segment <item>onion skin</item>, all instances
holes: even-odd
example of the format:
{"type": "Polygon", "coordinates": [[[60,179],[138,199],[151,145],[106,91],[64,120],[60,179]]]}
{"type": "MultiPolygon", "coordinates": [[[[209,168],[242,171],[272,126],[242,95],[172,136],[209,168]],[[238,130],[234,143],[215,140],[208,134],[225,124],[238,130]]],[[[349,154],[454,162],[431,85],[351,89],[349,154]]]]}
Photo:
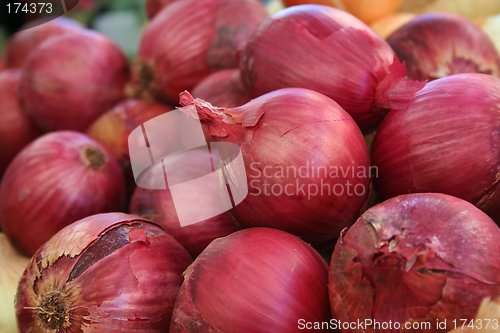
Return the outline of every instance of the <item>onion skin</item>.
{"type": "Polygon", "coordinates": [[[66,129],[84,131],[100,115],[108,110],[118,102],[124,98],[125,87],[129,79],[129,71],[127,59],[118,47],[106,37],[97,33],[83,30],[81,32],[63,35],[49,40],[41,45],[25,64],[21,85],[22,99],[24,109],[32,115],[38,125],[45,130],[59,130],[66,129]]]}
{"type": "Polygon", "coordinates": [[[191,89],[208,75],[222,69],[238,67],[238,55],[254,31],[261,22],[269,16],[266,9],[259,1],[251,0],[184,0],[173,3],[160,12],[150,23],[144,32],[140,42],[138,53],[138,60],[135,66],[133,83],[129,86],[129,93],[134,96],[139,96],[145,98],[155,98],[159,100],[175,102],[182,91],[191,89]]]}
{"type": "MultiPolygon", "coordinates": [[[[402,324],[407,321],[428,322],[435,326],[436,320],[447,320],[447,330],[434,327],[427,332],[444,332],[453,328],[452,319],[473,319],[483,297],[500,295],[500,257],[495,254],[500,252],[500,232],[497,225],[485,214],[471,204],[460,199],[442,194],[422,193],[399,196],[369,209],[338,241],[331,261],[329,278],[330,300],[334,317],[342,321],[352,322],[358,319],[371,318],[381,322],[398,322],[402,324]]],[[[422,332],[422,330],[376,330],[372,327],[367,327],[365,332],[422,332]]],[[[348,329],[341,332],[357,332],[348,329]]]]}
{"type": "Polygon", "coordinates": [[[5,173],[0,186],[0,226],[15,246],[25,254],[31,255],[45,242],[58,231],[70,223],[89,215],[104,212],[121,210],[124,205],[124,179],[118,162],[99,144],[85,135],[78,132],[62,131],[47,134],[34,141],[18,154],[5,173]]]}
{"type": "Polygon", "coordinates": [[[406,64],[409,78],[420,80],[431,80],[459,73],[481,73],[500,76],[500,59],[494,45],[487,35],[477,26],[463,18],[449,14],[437,13],[421,15],[401,27],[389,36],[387,40],[398,56],[400,60],[406,64]]]}
{"type": "Polygon", "coordinates": [[[155,16],[165,7],[177,0],[146,0],[145,7],[146,5],[146,12],[149,19],[151,19],[155,16]]]}
{"type": "Polygon", "coordinates": [[[353,223],[367,198],[370,184],[368,151],[362,135],[352,118],[335,102],[322,94],[310,90],[298,88],[286,88],[261,96],[238,108],[218,108],[207,106],[205,101],[194,100],[185,94],[181,95],[181,104],[189,106],[183,110],[196,109],[205,126],[209,141],[223,141],[235,143],[240,146],[246,169],[249,193],[245,200],[235,207],[232,211],[239,222],[244,226],[277,228],[294,234],[313,244],[319,244],[337,237],[343,228],[353,223]],[[347,171],[345,175],[330,176],[330,173],[317,177],[314,172],[334,165],[339,170],[347,171]],[[294,170],[307,169],[306,175],[295,177],[294,172],[279,174],[279,167],[286,167],[294,170]],[[363,189],[363,193],[348,195],[348,183],[363,189]],[[266,183],[280,188],[281,192],[266,191],[266,183]],[[314,196],[313,191],[299,190],[308,186],[313,187],[318,186],[318,193],[314,196]],[[351,173],[351,171],[360,169],[366,172],[365,176],[351,173]],[[319,191],[320,184],[325,184],[326,190],[319,191]],[[264,175],[264,168],[268,169],[264,175]]]}
{"type": "Polygon", "coordinates": [[[68,18],[62,17],[46,22],[40,25],[17,32],[9,41],[6,48],[6,63],[8,67],[22,67],[26,62],[29,55],[33,53],[34,50],[44,42],[54,37],[57,37],[67,33],[75,32],[83,28],[78,22],[68,18]]]}
{"type": "Polygon", "coordinates": [[[211,104],[223,107],[236,107],[245,104],[251,100],[251,98],[243,86],[241,79],[239,70],[235,69],[231,69],[227,70],[222,70],[210,75],[200,82],[197,86],[193,88],[192,93],[194,97],[202,99],[211,103],[211,104]]]}
{"type": "Polygon", "coordinates": [[[404,111],[390,113],[383,122],[377,132],[372,149],[373,162],[378,168],[378,176],[375,180],[379,194],[385,199],[401,194],[419,192],[435,192],[449,194],[473,203],[500,224],[500,181],[499,177],[500,165],[500,79],[485,74],[459,74],[430,82],[419,92],[414,104],[404,111]]]}
{"type": "Polygon", "coordinates": [[[35,126],[21,107],[18,92],[21,74],[20,70],[10,69],[0,72],[0,178],[11,161],[20,150],[39,135],[39,131],[35,126]]]}
{"type": "Polygon", "coordinates": [[[118,213],[110,213],[91,216],[77,222],[59,232],[37,251],[21,280],[16,300],[17,317],[22,332],[80,332],[84,333],[105,332],[164,332],[168,326],[176,295],[182,282],[182,273],[191,262],[191,258],[184,248],[172,237],[152,223],[137,216],[118,213]]]}
{"type": "Polygon", "coordinates": [[[214,332],[226,333],[241,332],[296,332],[298,320],[302,318],[308,321],[326,321],[330,320],[327,285],[327,266],[319,254],[299,239],[282,231],[264,228],[254,228],[237,232],[229,236],[215,240],[210,244],[186,271],[184,281],[176,301],[170,328],[170,333],[191,332],[195,333],[214,332]]]}
{"type": "Polygon", "coordinates": [[[346,12],[330,7],[318,5],[301,5],[283,10],[261,25],[243,51],[240,66],[244,85],[254,97],[282,88],[291,87],[307,88],[325,94],[341,105],[356,121],[363,131],[372,130],[380,121],[388,110],[405,108],[423,84],[405,80],[406,70],[387,43],[362,22],[346,12]],[[286,38],[292,34],[294,38],[286,38]]]}

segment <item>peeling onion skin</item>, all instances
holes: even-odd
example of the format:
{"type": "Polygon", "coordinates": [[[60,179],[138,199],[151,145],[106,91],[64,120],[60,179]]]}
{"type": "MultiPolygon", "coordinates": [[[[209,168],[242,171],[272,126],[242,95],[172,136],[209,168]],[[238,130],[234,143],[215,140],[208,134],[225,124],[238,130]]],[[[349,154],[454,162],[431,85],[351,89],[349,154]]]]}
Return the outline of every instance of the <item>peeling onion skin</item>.
{"type": "Polygon", "coordinates": [[[341,10],[321,5],[300,5],[285,9],[272,16],[272,19],[261,24],[244,49],[240,66],[244,85],[253,97],[282,88],[293,87],[307,88],[327,95],[341,105],[356,121],[363,131],[370,131],[378,124],[389,109],[404,109],[408,103],[412,101],[416,92],[422,87],[423,83],[405,80],[406,70],[388,44],[365,24],[353,16],[341,10]]]}
{"type": "MultiPolygon", "coordinates": [[[[184,281],[176,301],[170,328],[170,333],[203,333],[208,332],[229,333],[240,332],[281,333],[296,332],[299,318],[309,321],[326,321],[330,319],[327,284],[327,265],[317,252],[299,239],[279,230],[264,228],[253,228],[240,231],[214,241],[207,247],[186,271],[184,281]]],[[[311,329],[304,332],[316,332],[311,329]]]]}
{"type": "Polygon", "coordinates": [[[258,25],[269,16],[266,9],[260,1],[250,0],[184,0],[175,2],[163,9],[150,23],[142,35],[138,52],[138,59],[134,67],[133,81],[128,90],[133,97],[152,98],[163,101],[177,102],[179,93],[192,88],[208,75],[222,69],[238,67],[239,54],[258,25]]]}
{"type": "Polygon", "coordinates": [[[122,172],[118,163],[102,146],[84,134],[68,131],[61,131],[47,134],[35,140],[18,154],[6,171],[0,185],[0,225],[2,229],[16,247],[25,254],[31,255],[45,242],[58,231],[73,222],[90,215],[103,212],[118,211],[123,210],[125,186],[122,172]]]}
{"type": "Polygon", "coordinates": [[[309,243],[320,244],[338,237],[342,229],[352,224],[358,216],[367,198],[370,185],[370,179],[368,172],[370,161],[368,150],[362,134],[351,116],[330,98],[314,91],[300,88],[286,88],[261,96],[238,108],[218,108],[181,94],[181,105],[188,106],[182,110],[194,110],[199,113],[210,141],[223,141],[235,143],[240,146],[246,169],[249,195],[231,211],[244,227],[270,227],[286,231],[300,237],[309,243]],[[347,170],[346,174],[314,176],[320,170],[329,170],[329,166],[334,166],[339,170],[347,170]],[[294,172],[279,174],[277,167],[285,167],[294,170],[307,169],[305,176],[295,177],[294,172]],[[328,189],[315,195],[300,189],[302,185],[328,189]],[[288,187],[286,194],[283,190],[276,195],[265,191],[266,185],[283,188],[288,187]],[[363,189],[364,193],[348,195],[347,184],[363,189]],[[360,169],[366,171],[366,176],[353,175],[351,171],[360,169]],[[344,192],[337,195],[339,187],[344,192]]]}
{"type": "MultiPolygon", "coordinates": [[[[428,321],[435,326],[436,319],[448,321],[447,330],[453,329],[451,319],[473,319],[483,298],[500,295],[500,257],[496,254],[500,253],[500,229],[488,216],[466,201],[443,194],[422,193],[398,196],[369,209],[338,241],[332,257],[329,275],[330,301],[334,317],[342,321],[355,321],[359,318],[373,318],[380,322],[428,321]]],[[[372,326],[365,332],[400,332],[396,330],[376,331],[372,326]]],[[[434,327],[427,332],[445,332],[434,327]]],[[[344,330],[343,333],[356,331],[344,330]]],[[[409,330],[404,332],[422,332],[409,330]]]]}
{"type": "Polygon", "coordinates": [[[85,131],[94,120],[124,98],[125,87],[129,80],[129,68],[127,59],[117,45],[101,34],[82,29],[81,32],[63,35],[49,40],[38,47],[36,51],[28,59],[24,69],[21,84],[21,92],[22,104],[26,111],[32,115],[38,125],[47,131],[56,130],[74,130],[85,131]]]}
{"type": "Polygon", "coordinates": [[[79,332],[83,333],[98,332],[165,332],[168,326],[176,295],[182,282],[182,273],[192,261],[189,254],[176,240],[153,223],[136,216],[119,213],[110,213],[90,216],[63,229],[35,253],[21,280],[16,299],[16,310],[21,333],[38,333],[61,332],[79,332]]]}
{"type": "Polygon", "coordinates": [[[8,67],[22,67],[25,63],[31,53],[40,45],[44,42],[54,37],[56,37],[79,30],[83,28],[80,23],[71,19],[63,17],[60,17],[37,26],[19,31],[11,37],[6,47],[6,63],[8,67]]]}
{"type": "Polygon", "coordinates": [[[431,80],[459,73],[479,73],[490,74],[498,77],[500,73],[500,58],[494,45],[488,36],[475,24],[461,17],[443,13],[432,13],[418,16],[398,29],[388,37],[387,41],[396,53],[401,61],[405,63],[410,78],[418,80],[431,80]]]}
{"type": "Polygon", "coordinates": [[[0,179],[8,165],[18,152],[41,133],[32,122],[22,108],[20,103],[18,91],[21,73],[18,69],[9,69],[0,72],[0,179]]]}
{"type": "Polygon", "coordinates": [[[484,211],[500,224],[500,79],[489,75],[474,74],[458,74],[430,82],[419,92],[414,104],[404,111],[392,112],[385,118],[377,132],[372,149],[373,162],[378,168],[378,177],[375,181],[378,192],[383,198],[388,198],[401,194],[419,192],[435,192],[449,194],[471,202],[484,211]]]}
{"type": "Polygon", "coordinates": [[[251,98],[243,86],[241,79],[239,70],[235,69],[224,70],[219,71],[207,77],[194,87],[191,93],[194,97],[202,99],[211,103],[211,104],[223,107],[236,107],[245,104],[251,100],[251,98]]]}

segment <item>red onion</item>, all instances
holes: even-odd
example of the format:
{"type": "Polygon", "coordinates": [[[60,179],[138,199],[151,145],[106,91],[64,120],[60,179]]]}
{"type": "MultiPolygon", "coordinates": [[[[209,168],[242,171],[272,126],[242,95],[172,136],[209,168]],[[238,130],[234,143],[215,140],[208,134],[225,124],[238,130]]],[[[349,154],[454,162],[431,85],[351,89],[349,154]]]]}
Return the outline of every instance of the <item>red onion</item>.
{"type": "Polygon", "coordinates": [[[192,95],[197,98],[199,98],[209,102],[214,105],[225,107],[235,107],[240,106],[252,100],[245,90],[241,81],[239,70],[233,69],[219,71],[207,77],[192,89],[192,95]]]}
{"type": "Polygon", "coordinates": [[[190,106],[182,110],[198,113],[210,138],[239,144],[245,163],[249,192],[245,200],[233,209],[236,218],[244,225],[272,227],[290,232],[316,244],[338,237],[341,229],[353,223],[368,195],[370,180],[369,156],[363,136],[353,120],[337,103],[322,94],[306,89],[288,88],[264,95],[238,108],[217,108],[201,100],[195,100],[187,93],[181,95],[181,104],[190,106]],[[229,125],[223,122],[234,123],[229,125]]]}
{"type": "Polygon", "coordinates": [[[9,41],[6,48],[6,62],[9,67],[21,67],[25,64],[28,57],[36,48],[44,42],[54,37],[60,36],[64,34],[80,30],[82,27],[78,22],[68,18],[61,17],[40,25],[22,30],[16,33],[9,41]]]}
{"type": "Polygon", "coordinates": [[[18,321],[22,332],[71,332],[86,332],[90,333],[105,332],[165,332],[169,324],[175,299],[182,282],[182,273],[191,262],[190,256],[180,244],[157,226],[137,216],[118,213],[110,213],[91,216],[74,223],[58,233],[36,252],[22,278],[19,286],[16,303],[18,321]]]}
{"type": "Polygon", "coordinates": [[[487,35],[475,24],[461,17],[443,13],[433,13],[420,15],[401,27],[389,36],[387,40],[398,56],[407,66],[409,77],[417,80],[435,79],[458,73],[482,73],[500,76],[500,59],[494,45],[487,35]]]}
{"type": "Polygon", "coordinates": [[[461,326],[461,319],[473,319],[483,297],[500,295],[500,233],[499,228],[488,216],[466,201],[442,194],[423,193],[399,196],[369,209],[338,241],[331,262],[329,280],[330,300],[334,317],[344,323],[371,320],[373,325],[350,330],[345,328],[342,332],[359,332],[362,328],[365,333],[382,332],[444,332],[454,328],[453,319],[461,326]],[[436,322],[445,323],[443,327],[436,327],[436,322]],[[422,327],[426,321],[433,327],[422,327]],[[387,326],[392,320],[392,327],[387,326]]]}
{"type": "Polygon", "coordinates": [[[124,97],[125,86],[129,78],[128,65],[127,60],[119,48],[107,38],[97,33],[82,30],[82,32],[69,34],[51,39],[39,47],[28,60],[24,68],[24,73],[21,86],[23,105],[27,112],[31,113],[39,125],[47,130],[64,129],[84,130],[101,114],[108,110],[124,97]]]}
{"type": "Polygon", "coordinates": [[[62,131],[47,134],[37,139],[20,152],[12,162],[5,173],[0,186],[0,226],[16,247],[26,254],[31,254],[54,234],[67,225],[88,215],[103,212],[120,210],[124,204],[124,182],[122,173],[116,160],[99,144],[85,135],[76,132],[62,131]]]}
{"type": "Polygon", "coordinates": [[[0,71],[0,164],[0,178],[10,162],[21,149],[40,134],[21,107],[18,94],[18,90],[20,78],[20,70],[10,70],[0,71]]]}
{"type": "Polygon", "coordinates": [[[381,125],[373,143],[372,153],[374,162],[378,168],[377,188],[380,195],[387,198],[400,194],[416,192],[437,192],[452,195],[466,200],[474,204],[491,216],[495,221],[500,222],[500,131],[500,79],[485,74],[458,74],[430,82],[418,94],[415,102],[407,110],[389,113],[381,125]]]}
{"type": "Polygon", "coordinates": [[[149,19],[151,19],[155,16],[165,7],[177,0],[146,0],[145,7],[146,5],[146,12],[149,19]]]}
{"type": "Polygon", "coordinates": [[[259,1],[251,0],[185,0],[175,2],[164,9],[154,18],[146,29],[141,39],[138,54],[138,59],[135,69],[134,82],[130,87],[131,94],[146,97],[153,97],[163,100],[176,101],[180,92],[191,89],[204,78],[215,71],[227,68],[234,68],[238,66],[238,54],[256,28],[268,15],[266,9],[259,1]]]}
{"type": "MultiPolygon", "coordinates": [[[[327,266],[318,253],[299,239],[282,231],[264,228],[256,228],[240,231],[226,237],[217,239],[210,244],[186,271],[185,278],[176,301],[170,328],[170,333],[185,332],[217,332],[221,333],[272,332],[296,332],[302,320],[309,323],[330,320],[327,284],[327,266]]],[[[310,330],[306,332],[318,332],[322,330],[310,330]]]]}
{"type": "Polygon", "coordinates": [[[255,97],[280,88],[291,87],[299,87],[311,89],[329,96],[341,105],[356,121],[365,130],[373,128],[381,119],[388,109],[403,109],[413,98],[415,92],[421,88],[422,84],[405,80],[406,71],[387,43],[373,32],[369,27],[353,16],[343,11],[330,7],[318,5],[299,5],[280,11],[269,20],[261,25],[248,43],[242,54],[241,68],[244,84],[255,97]]]}

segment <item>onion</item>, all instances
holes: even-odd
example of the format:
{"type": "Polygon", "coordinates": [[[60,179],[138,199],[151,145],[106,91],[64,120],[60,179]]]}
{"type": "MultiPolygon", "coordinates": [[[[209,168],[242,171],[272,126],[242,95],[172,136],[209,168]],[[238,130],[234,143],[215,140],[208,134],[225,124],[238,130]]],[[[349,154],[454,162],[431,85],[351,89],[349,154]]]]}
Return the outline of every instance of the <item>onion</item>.
{"type": "Polygon", "coordinates": [[[440,13],[436,14],[428,14],[419,16],[401,27],[389,36],[387,40],[398,56],[407,66],[409,77],[417,80],[434,79],[458,73],[471,73],[475,72],[496,75],[500,75],[500,60],[494,45],[485,33],[474,24],[460,17],[447,14],[440,13]]]}
{"type": "Polygon", "coordinates": [[[380,195],[386,199],[400,194],[416,192],[437,192],[452,195],[466,200],[476,205],[500,224],[500,177],[500,79],[485,74],[460,74],[433,81],[418,93],[415,103],[405,111],[391,112],[381,125],[374,140],[372,150],[373,161],[378,168],[377,188],[380,195]]]}
{"type": "Polygon", "coordinates": [[[362,135],[352,118],[335,102],[322,94],[309,90],[297,88],[287,88],[264,95],[238,108],[216,108],[201,100],[195,100],[188,94],[181,94],[181,105],[188,105],[184,112],[197,111],[209,135],[209,141],[219,140],[239,144],[245,164],[249,194],[233,211],[237,219],[245,226],[266,226],[284,230],[299,236],[311,243],[319,244],[337,237],[343,228],[353,223],[368,195],[371,173],[367,148],[362,135]],[[223,122],[234,123],[229,125],[223,122]]]}
{"type": "Polygon", "coordinates": [[[97,33],[82,30],[82,32],[69,34],[51,39],[39,47],[28,60],[25,66],[21,87],[23,105],[27,112],[31,113],[39,125],[46,130],[67,129],[84,130],[101,114],[105,112],[124,97],[125,86],[129,78],[127,60],[119,48],[107,38],[97,33]]]}
{"type": "MultiPolygon", "coordinates": [[[[264,228],[255,228],[237,232],[229,236],[215,240],[210,244],[186,271],[185,278],[176,301],[170,328],[170,333],[185,332],[217,332],[221,333],[272,332],[296,332],[301,319],[307,322],[330,320],[327,285],[327,266],[318,253],[299,239],[282,231],[264,228]]],[[[306,330],[309,332],[321,330],[306,330]]]]}
{"type": "Polygon", "coordinates": [[[39,134],[39,132],[21,107],[18,94],[18,90],[20,79],[20,71],[12,69],[0,72],[0,162],[0,178],[10,162],[19,151],[39,134]]]}
{"type": "Polygon", "coordinates": [[[165,7],[177,0],[146,0],[145,7],[146,5],[146,12],[149,19],[151,19],[155,16],[165,7]]]}
{"type": "Polygon", "coordinates": [[[350,113],[363,130],[370,130],[379,122],[387,110],[405,108],[407,103],[413,99],[415,92],[421,88],[422,84],[405,80],[405,68],[398,60],[388,44],[363,23],[348,13],[330,7],[317,5],[305,5],[288,8],[274,15],[272,19],[261,25],[247,45],[242,55],[241,67],[244,84],[255,97],[280,88],[291,87],[301,87],[317,91],[331,97],[350,113]]]}
{"type": "Polygon", "coordinates": [[[78,219],[97,213],[120,210],[124,204],[124,182],[122,173],[116,160],[96,142],[83,134],[67,131],[48,133],[34,141],[18,154],[5,173],[0,186],[0,226],[16,247],[26,254],[32,255],[36,249],[62,228],[78,219]]]}
{"type": "Polygon", "coordinates": [[[202,99],[211,103],[212,104],[224,107],[234,107],[242,105],[252,100],[245,90],[242,83],[239,70],[233,69],[223,70],[210,75],[200,82],[197,86],[193,88],[192,93],[194,97],[202,99]]]}
{"type": "Polygon", "coordinates": [[[19,331],[17,326],[14,302],[19,280],[29,261],[29,259],[24,257],[16,252],[17,251],[13,248],[4,234],[0,232],[0,261],[2,264],[2,268],[0,272],[0,331],[7,333],[14,333],[19,331]]]}
{"type": "MultiPolygon", "coordinates": [[[[382,324],[399,323],[402,329],[393,324],[392,328],[370,325],[363,332],[444,332],[453,328],[452,320],[473,319],[483,297],[500,295],[500,257],[496,254],[500,253],[500,232],[498,227],[488,216],[466,201],[442,194],[423,193],[399,196],[369,209],[338,241],[331,262],[329,278],[330,300],[334,317],[343,322],[363,321],[367,318],[382,324]],[[422,329],[422,322],[428,322],[433,327],[422,329]],[[416,326],[405,327],[405,322],[416,326]],[[444,326],[436,327],[438,321],[444,326]]],[[[343,330],[343,332],[358,332],[355,330],[343,330]]]]}
{"type": "Polygon", "coordinates": [[[387,16],[397,11],[402,4],[402,0],[380,0],[375,2],[371,0],[284,0],[285,5],[290,6],[304,4],[317,4],[333,6],[347,11],[365,22],[370,23],[387,16]]]}
{"type": "Polygon", "coordinates": [[[411,13],[395,13],[395,14],[383,18],[374,22],[370,25],[373,30],[380,36],[383,38],[387,38],[391,34],[403,25],[407,23],[415,17],[415,14],[411,13]]]}
{"type": "Polygon", "coordinates": [[[204,78],[215,71],[227,68],[236,68],[238,64],[238,55],[255,29],[268,15],[266,9],[259,1],[251,0],[184,0],[175,2],[164,9],[151,22],[144,32],[140,42],[137,61],[135,67],[134,83],[129,87],[130,94],[147,98],[154,97],[161,100],[176,101],[180,92],[191,89],[204,78]]]}
{"type": "Polygon", "coordinates": [[[58,233],[36,252],[21,280],[16,301],[17,317],[22,332],[31,332],[34,328],[38,332],[165,332],[168,326],[176,295],[182,282],[182,273],[191,262],[190,256],[178,242],[158,227],[148,221],[135,216],[118,213],[110,213],[91,216],[74,223],[58,233]]]}
{"type": "Polygon", "coordinates": [[[21,67],[25,64],[28,57],[36,48],[44,42],[54,37],[60,36],[67,33],[78,32],[82,27],[78,22],[68,18],[62,17],[46,22],[40,25],[22,30],[16,33],[9,41],[6,48],[6,62],[9,67],[21,67]]]}

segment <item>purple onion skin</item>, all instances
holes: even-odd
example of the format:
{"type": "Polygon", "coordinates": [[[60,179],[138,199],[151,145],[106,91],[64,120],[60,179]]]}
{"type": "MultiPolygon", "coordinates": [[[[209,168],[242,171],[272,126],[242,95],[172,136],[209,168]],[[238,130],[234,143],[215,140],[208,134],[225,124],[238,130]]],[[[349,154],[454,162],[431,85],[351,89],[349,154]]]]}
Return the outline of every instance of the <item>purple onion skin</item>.
{"type": "Polygon", "coordinates": [[[500,58],[494,45],[487,35],[475,24],[461,17],[443,13],[433,13],[419,16],[401,27],[389,36],[387,40],[402,62],[406,64],[408,77],[418,80],[432,80],[459,73],[481,73],[500,76],[500,58]]]}
{"type": "Polygon", "coordinates": [[[389,198],[400,194],[420,192],[433,192],[449,194],[471,202],[484,211],[500,224],[500,177],[500,79],[488,75],[472,73],[455,75],[430,82],[418,94],[414,103],[407,110],[389,113],[378,130],[372,148],[373,163],[378,167],[378,176],[375,180],[377,189],[382,198],[389,198]]]}
{"type": "Polygon", "coordinates": [[[16,299],[16,310],[21,333],[34,332],[73,332],[88,333],[115,332],[160,333],[165,332],[169,324],[175,298],[182,282],[182,273],[191,262],[189,254],[178,242],[155,224],[136,216],[118,213],[93,215],[77,222],[60,231],[35,253],[20,282],[16,299]]]}
{"type": "MultiPolygon", "coordinates": [[[[368,318],[387,323],[391,320],[402,324],[408,321],[429,322],[434,326],[426,331],[431,333],[444,332],[454,328],[451,320],[470,319],[474,317],[483,298],[500,296],[500,234],[499,228],[488,216],[466,201],[443,194],[422,193],[398,196],[369,209],[360,218],[338,241],[332,257],[329,278],[330,300],[334,317],[347,322],[368,318]],[[435,327],[436,320],[447,321],[447,329],[435,327]]],[[[422,329],[406,330],[388,330],[376,329],[372,326],[366,329],[365,333],[422,332],[422,329]]],[[[356,330],[343,330],[343,332],[359,332],[356,330]]]]}
{"type": "Polygon", "coordinates": [[[211,103],[211,104],[223,107],[236,107],[245,104],[251,100],[250,96],[246,91],[242,84],[239,70],[235,69],[230,69],[226,70],[222,70],[210,75],[193,88],[192,93],[194,97],[202,99],[211,103]]]}

